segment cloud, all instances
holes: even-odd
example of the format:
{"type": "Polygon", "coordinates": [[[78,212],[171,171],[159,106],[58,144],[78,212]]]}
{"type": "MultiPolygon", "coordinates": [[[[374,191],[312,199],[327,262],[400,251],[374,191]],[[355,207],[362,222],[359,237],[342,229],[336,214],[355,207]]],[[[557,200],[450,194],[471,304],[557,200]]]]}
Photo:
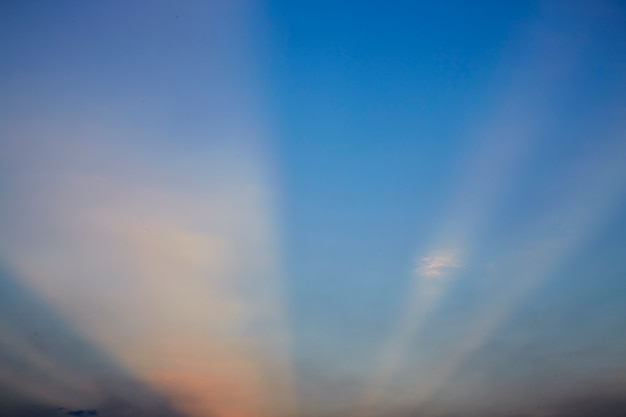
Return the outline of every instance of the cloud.
{"type": "Polygon", "coordinates": [[[98,414],[97,410],[93,409],[89,409],[91,410],[77,410],[67,411],[66,414],[69,415],[78,417],[87,416],[94,416],[98,415],[98,414]]]}
{"type": "Polygon", "coordinates": [[[453,251],[438,251],[419,259],[415,271],[418,276],[428,278],[440,278],[444,277],[452,271],[461,267],[461,263],[458,256],[453,251]]]}

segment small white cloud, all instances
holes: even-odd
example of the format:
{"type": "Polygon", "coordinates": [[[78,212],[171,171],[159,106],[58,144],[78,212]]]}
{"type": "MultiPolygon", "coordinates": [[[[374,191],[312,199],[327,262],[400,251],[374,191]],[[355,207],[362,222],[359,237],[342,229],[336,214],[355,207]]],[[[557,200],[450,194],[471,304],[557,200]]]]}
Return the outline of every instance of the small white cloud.
{"type": "Polygon", "coordinates": [[[415,272],[419,276],[430,278],[439,278],[444,276],[449,271],[460,267],[460,262],[456,254],[451,251],[439,251],[418,259],[418,260],[415,272]]]}

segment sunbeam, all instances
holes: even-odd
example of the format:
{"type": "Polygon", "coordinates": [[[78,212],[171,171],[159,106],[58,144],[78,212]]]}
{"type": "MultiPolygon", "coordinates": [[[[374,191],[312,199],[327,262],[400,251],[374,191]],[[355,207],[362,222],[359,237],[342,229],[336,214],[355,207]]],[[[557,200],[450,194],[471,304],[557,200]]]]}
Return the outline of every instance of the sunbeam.
{"type": "Polygon", "coordinates": [[[528,235],[517,237],[522,246],[512,250],[513,254],[502,254],[503,258],[496,261],[501,266],[506,265],[506,270],[501,270],[497,273],[506,276],[507,285],[493,296],[493,301],[480,307],[474,316],[469,319],[468,337],[464,339],[454,348],[451,356],[444,359],[436,374],[426,376],[427,384],[421,384],[418,390],[407,399],[412,408],[418,409],[439,389],[444,385],[471,355],[483,346],[486,340],[533,289],[554,275],[592,236],[614,213],[619,201],[625,197],[626,183],[626,167],[623,162],[626,157],[625,135],[619,132],[602,151],[572,166],[565,176],[563,188],[567,192],[554,198],[547,211],[540,219],[532,219],[527,227],[528,235]],[[554,219],[559,217],[566,219],[562,226],[554,230],[554,219]],[[593,196],[593,202],[589,202],[589,196],[593,196]]]}
{"type": "Polygon", "coordinates": [[[589,417],[623,417],[626,406],[626,121],[626,4],[618,0],[531,0],[518,2],[314,1],[259,0],[82,2],[59,0],[52,2],[0,1],[0,417],[589,417]]]}
{"type": "Polygon", "coordinates": [[[558,103],[557,97],[566,89],[568,78],[575,70],[580,60],[581,46],[568,42],[573,28],[564,23],[559,26],[547,25],[551,17],[547,11],[540,21],[534,23],[524,36],[528,38],[522,45],[531,45],[522,58],[515,58],[515,68],[506,68],[510,75],[505,94],[497,99],[493,114],[470,135],[472,148],[467,166],[459,172],[459,178],[447,211],[443,215],[431,245],[434,249],[418,258],[414,274],[413,294],[384,353],[378,370],[373,377],[358,416],[367,417],[371,415],[377,402],[384,401],[385,392],[407,358],[414,340],[452,281],[463,275],[464,266],[470,262],[474,248],[488,230],[490,220],[502,204],[508,190],[514,186],[527,157],[549,128],[549,115],[558,103]]]}
{"type": "MultiPolygon", "coordinates": [[[[222,417],[291,415],[295,412],[281,284],[280,250],[275,222],[275,192],[269,159],[271,139],[254,104],[259,90],[249,78],[245,66],[253,61],[251,24],[258,18],[248,3],[235,4],[187,5],[180,10],[194,20],[188,30],[217,37],[202,54],[211,96],[202,98],[206,111],[195,121],[168,102],[150,100],[154,88],[177,102],[193,96],[195,87],[182,85],[181,92],[171,92],[156,79],[111,96],[104,91],[93,92],[109,110],[82,108],[80,101],[70,95],[61,96],[64,112],[56,112],[54,102],[44,96],[38,99],[39,113],[22,115],[16,105],[12,121],[3,128],[3,148],[12,157],[8,166],[13,186],[28,193],[12,195],[11,207],[16,223],[5,218],[2,254],[28,287],[60,313],[69,324],[136,378],[170,400],[177,409],[189,415],[222,417]],[[132,110],[134,100],[141,96],[147,102],[132,110]],[[167,112],[169,121],[158,120],[167,112]]],[[[54,376],[54,387],[46,399],[56,398],[61,405],[80,398],[80,404],[96,403],[97,394],[88,395],[89,387],[47,362],[47,356],[19,346],[6,337],[3,345],[34,367],[54,376]],[[58,393],[68,391],[69,398],[58,393]]],[[[81,13],[92,18],[99,13],[112,17],[120,10],[102,6],[85,6],[81,13]]],[[[169,11],[153,10],[156,25],[169,11]]],[[[158,56],[144,58],[143,66],[151,64],[158,56]]],[[[123,6],[130,15],[142,10],[123,6]]],[[[44,380],[31,386],[34,391],[40,385],[49,386],[44,380]]]]}

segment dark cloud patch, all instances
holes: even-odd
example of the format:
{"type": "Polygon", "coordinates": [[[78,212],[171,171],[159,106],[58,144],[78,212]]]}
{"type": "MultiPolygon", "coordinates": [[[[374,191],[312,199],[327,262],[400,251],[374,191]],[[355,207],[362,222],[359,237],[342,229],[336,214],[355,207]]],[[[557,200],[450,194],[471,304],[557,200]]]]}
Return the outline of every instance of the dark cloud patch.
{"type": "Polygon", "coordinates": [[[74,410],[72,411],[67,411],[66,414],[68,415],[80,417],[83,416],[95,416],[99,415],[97,410],[74,410]]]}

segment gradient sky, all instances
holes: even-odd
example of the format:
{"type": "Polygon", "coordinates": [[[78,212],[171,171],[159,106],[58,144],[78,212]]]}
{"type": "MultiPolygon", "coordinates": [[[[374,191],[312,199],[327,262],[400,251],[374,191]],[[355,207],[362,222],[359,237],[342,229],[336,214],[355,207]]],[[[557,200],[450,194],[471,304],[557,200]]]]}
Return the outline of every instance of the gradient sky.
{"type": "Polygon", "coordinates": [[[281,0],[183,1],[62,1],[3,1],[0,8],[0,415],[11,417],[85,416],[144,417],[617,417],[626,414],[626,6],[619,1],[285,1],[281,0]]]}

